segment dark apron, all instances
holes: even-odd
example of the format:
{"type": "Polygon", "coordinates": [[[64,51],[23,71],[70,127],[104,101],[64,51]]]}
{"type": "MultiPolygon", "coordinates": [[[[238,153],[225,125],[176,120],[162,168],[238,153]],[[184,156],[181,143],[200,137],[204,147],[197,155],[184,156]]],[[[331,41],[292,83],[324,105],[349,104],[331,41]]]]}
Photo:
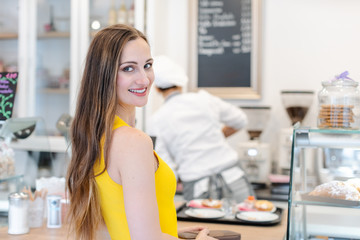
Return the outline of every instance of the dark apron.
{"type": "MultiPolygon", "coordinates": [[[[220,173],[214,174],[210,176],[206,176],[199,179],[193,181],[183,182],[183,195],[185,200],[189,201],[195,198],[207,198],[216,199],[229,198],[234,199],[238,202],[240,202],[247,198],[250,195],[254,196],[254,192],[246,176],[244,175],[233,183],[227,184],[223,177],[220,173]],[[195,184],[205,178],[209,178],[208,186],[208,190],[199,196],[194,196],[194,188],[195,184]],[[240,196],[239,195],[240,190],[242,192],[240,196]]],[[[231,168],[235,166],[230,167],[225,169],[222,172],[231,168]]]]}

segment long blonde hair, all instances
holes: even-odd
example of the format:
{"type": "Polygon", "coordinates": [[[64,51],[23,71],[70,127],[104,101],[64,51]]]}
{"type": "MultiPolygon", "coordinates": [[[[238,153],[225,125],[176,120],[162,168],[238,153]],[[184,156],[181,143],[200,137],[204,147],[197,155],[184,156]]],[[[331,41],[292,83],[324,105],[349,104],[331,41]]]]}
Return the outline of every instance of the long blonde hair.
{"type": "Polygon", "coordinates": [[[95,162],[100,160],[100,142],[103,137],[105,138],[104,149],[105,169],[107,165],[107,157],[111,135],[112,128],[117,104],[116,80],[122,52],[126,43],[137,38],[141,38],[147,41],[146,37],[139,31],[132,27],[126,25],[118,24],[105,28],[98,33],[96,35],[92,41],[87,54],[85,66],[78,97],[76,110],[70,131],[72,154],[71,160],[67,172],[67,189],[69,194],[70,206],[69,212],[70,230],[75,235],[76,239],[91,240],[95,238],[97,229],[102,222],[100,203],[93,168],[95,162]]]}

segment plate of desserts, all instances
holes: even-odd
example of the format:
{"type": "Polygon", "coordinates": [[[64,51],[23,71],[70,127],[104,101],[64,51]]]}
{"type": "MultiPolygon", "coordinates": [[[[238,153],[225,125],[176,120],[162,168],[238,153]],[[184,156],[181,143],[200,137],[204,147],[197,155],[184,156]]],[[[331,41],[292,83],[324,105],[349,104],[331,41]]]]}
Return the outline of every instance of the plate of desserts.
{"type": "Polygon", "coordinates": [[[246,200],[236,205],[237,211],[243,212],[242,211],[248,212],[249,211],[271,212],[274,213],[276,210],[277,209],[275,205],[271,202],[267,200],[254,200],[256,199],[252,196],[249,196],[246,200]]]}
{"type": "Polygon", "coordinates": [[[210,199],[195,199],[191,200],[187,203],[187,207],[194,208],[204,208],[217,209],[221,209],[222,207],[222,201],[220,200],[214,199],[208,198],[210,199]]]}

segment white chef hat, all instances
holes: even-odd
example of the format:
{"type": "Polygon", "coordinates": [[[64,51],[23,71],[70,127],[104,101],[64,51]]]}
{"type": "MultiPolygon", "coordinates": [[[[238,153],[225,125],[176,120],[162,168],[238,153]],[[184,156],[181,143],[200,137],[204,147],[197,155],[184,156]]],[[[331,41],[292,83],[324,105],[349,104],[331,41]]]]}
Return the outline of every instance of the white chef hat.
{"type": "Polygon", "coordinates": [[[154,57],[153,70],[154,68],[155,79],[154,83],[157,87],[162,88],[167,88],[175,86],[183,87],[187,84],[188,80],[188,78],[184,70],[181,66],[177,64],[168,57],[163,55],[159,55],[154,57]]]}

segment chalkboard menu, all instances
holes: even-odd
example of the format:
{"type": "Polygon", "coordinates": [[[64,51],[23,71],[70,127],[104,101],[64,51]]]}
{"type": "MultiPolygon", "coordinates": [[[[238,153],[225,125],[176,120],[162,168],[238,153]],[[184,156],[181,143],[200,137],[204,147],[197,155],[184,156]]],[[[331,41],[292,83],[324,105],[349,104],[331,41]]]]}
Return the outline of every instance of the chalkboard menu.
{"type": "Polygon", "coordinates": [[[11,118],[15,97],[17,83],[18,77],[18,73],[16,72],[0,72],[0,121],[3,121],[8,119],[11,118]]]}
{"type": "Polygon", "coordinates": [[[197,73],[197,87],[202,88],[213,88],[222,87],[231,88],[235,87],[248,88],[252,86],[251,74],[252,68],[252,50],[253,46],[252,35],[252,0],[198,0],[197,35],[197,60],[198,66],[197,73]]]}

